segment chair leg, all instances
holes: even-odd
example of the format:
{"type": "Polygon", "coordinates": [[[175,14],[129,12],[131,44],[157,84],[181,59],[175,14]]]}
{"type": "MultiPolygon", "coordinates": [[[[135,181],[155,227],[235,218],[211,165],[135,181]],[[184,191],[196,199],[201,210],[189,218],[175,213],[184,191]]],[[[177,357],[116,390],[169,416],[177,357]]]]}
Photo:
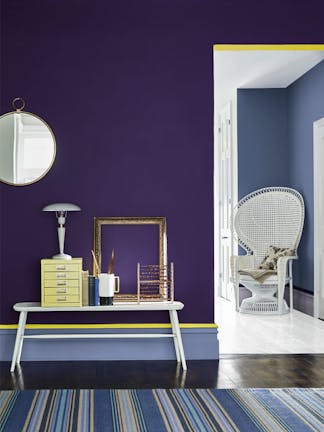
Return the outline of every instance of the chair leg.
{"type": "Polygon", "coordinates": [[[238,311],[239,311],[239,284],[236,280],[234,283],[235,302],[235,310],[238,311]]]}
{"type": "Polygon", "coordinates": [[[278,306],[278,313],[280,316],[283,312],[283,299],[284,295],[285,283],[280,283],[279,281],[278,286],[278,292],[277,296],[278,306]]]}
{"type": "Polygon", "coordinates": [[[293,287],[292,280],[291,279],[289,283],[290,287],[290,290],[289,288],[290,294],[290,310],[292,313],[293,309],[293,287]]]}
{"type": "Polygon", "coordinates": [[[293,286],[292,269],[292,261],[289,261],[289,286],[290,304],[290,312],[294,311],[293,310],[293,286]]]}

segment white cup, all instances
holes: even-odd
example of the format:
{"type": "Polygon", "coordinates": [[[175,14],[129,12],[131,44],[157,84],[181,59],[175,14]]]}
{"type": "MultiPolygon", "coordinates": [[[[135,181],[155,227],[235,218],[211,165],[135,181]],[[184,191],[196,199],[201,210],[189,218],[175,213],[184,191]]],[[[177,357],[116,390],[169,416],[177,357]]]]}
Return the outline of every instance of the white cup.
{"type": "Polygon", "coordinates": [[[98,275],[99,279],[99,290],[100,304],[103,305],[112,305],[113,303],[113,299],[114,293],[118,293],[120,289],[120,280],[119,276],[115,276],[114,274],[101,273],[98,275]]]}

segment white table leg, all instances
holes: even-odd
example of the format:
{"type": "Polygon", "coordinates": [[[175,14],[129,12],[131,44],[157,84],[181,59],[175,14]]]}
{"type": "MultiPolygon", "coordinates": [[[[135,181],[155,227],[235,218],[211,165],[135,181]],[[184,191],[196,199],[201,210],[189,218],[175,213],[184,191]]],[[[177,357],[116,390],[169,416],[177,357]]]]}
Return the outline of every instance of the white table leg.
{"type": "Polygon", "coordinates": [[[24,313],[24,314],[22,326],[22,330],[20,338],[20,343],[17,357],[16,361],[16,365],[19,365],[20,363],[21,356],[23,344],[25,329],[27,318],[27,312],[24,313]]]}
{"type": "Polygon", "coordinates": [[[177,333],[176,335],[174,328],[175,330],[175,324],[173,320],[173,316],[171,312],[171,310],[169,310],[170,321],[172,330],[174,345],[175,349],[176,357],[178,364],[180,361],[180,359],[179,348],[177,340],[177,333]]]}
{"type": "Polygon", "coordinates": [[[187,368],[184,351],[183,347],[181,334],[180,329],[177,312],[176,310],[170,310],[170,316],[172,316],[171,322],[173,334],[175,334],[176,335],[175,340],[178,346],[180,357],[182,364],[183,370],[187,370],[187,368]]]}
{"type": "Polygon", "coordinates": [[[10,372],[14,372],[16,364],[19,363],[22,349],[23,341],[25,326],[27,318],[27,312],[24,311],[20,312],[20,313],[15,343],[14,349],[11,366],[10,372]]]}

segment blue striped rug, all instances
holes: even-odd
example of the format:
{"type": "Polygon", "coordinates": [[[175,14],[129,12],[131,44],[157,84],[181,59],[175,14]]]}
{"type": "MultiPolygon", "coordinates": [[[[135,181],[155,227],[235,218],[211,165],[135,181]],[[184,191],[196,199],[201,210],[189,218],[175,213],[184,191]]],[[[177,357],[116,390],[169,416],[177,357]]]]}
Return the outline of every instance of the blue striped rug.
{"type": "Polygon", "coordinates": [[[57,432],[74,431],[81,432],[85,431],[148,432],[209,431],[252,432],[256,431],[273,432],[288,431],[293,432],[324,431],[324,389],[313,389],[292,388],[288,389],[176,389],[134,390],[44,390],[0,391],[0,431],[19,432],[53,431],[57,432]]]}

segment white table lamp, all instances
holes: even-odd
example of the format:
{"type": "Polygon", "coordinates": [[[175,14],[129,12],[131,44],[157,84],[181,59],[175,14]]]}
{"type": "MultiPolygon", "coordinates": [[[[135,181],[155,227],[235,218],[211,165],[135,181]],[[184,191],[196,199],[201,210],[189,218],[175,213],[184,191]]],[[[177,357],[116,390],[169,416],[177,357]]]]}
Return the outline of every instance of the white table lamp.
{"type": "Polygon", "coordinates": [[[70,255],[64,253],[64,249],[65,229],[64,225],[68,210],[69,211],[79,211],[82,209],[76,205],[68,203],[55,203],[46,206],[41,210],[46,211],[51,211],[55,212],[58,220],[58,233],[59,249],[60,253],[53,256],[52,259],[61,259],[68,260],[72,258],[70,255]]]}

